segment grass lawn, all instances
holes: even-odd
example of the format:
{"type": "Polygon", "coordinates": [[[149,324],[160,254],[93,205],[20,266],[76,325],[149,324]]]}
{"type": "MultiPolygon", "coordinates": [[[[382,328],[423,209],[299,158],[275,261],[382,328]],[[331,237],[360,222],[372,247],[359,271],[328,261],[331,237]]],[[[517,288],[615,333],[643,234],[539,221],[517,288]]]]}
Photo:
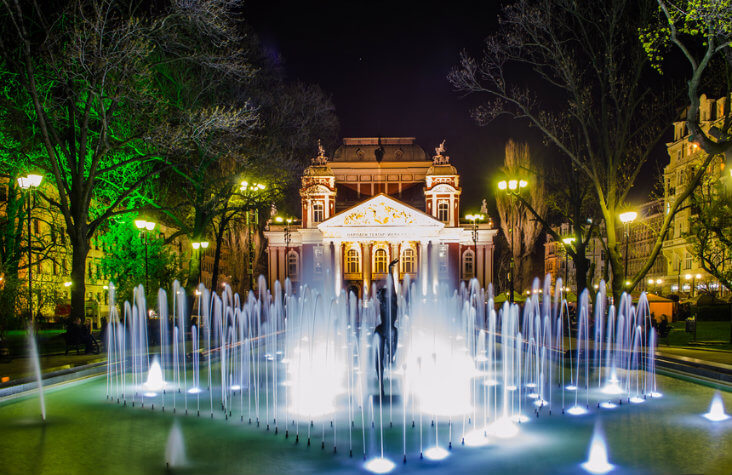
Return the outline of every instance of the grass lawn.
{"type": "Polygon", "coordinates": [[[685,330],[685,321],[671,323],[672,329],[667,339],[662,339],[660,344],[671,346],[694,346],[698,345],[711,348],[730,349],[730,325],[730,321],[697,321],[696,336],[696,341],[694,341],[694,333],[687,333],[685,330]]]}

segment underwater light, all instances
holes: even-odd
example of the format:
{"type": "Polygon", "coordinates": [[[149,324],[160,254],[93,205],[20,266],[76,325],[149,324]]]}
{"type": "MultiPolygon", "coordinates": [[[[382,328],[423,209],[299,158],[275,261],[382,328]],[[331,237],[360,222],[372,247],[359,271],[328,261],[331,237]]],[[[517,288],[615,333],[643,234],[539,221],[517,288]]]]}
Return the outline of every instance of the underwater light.
{"type": "Polygon", "coordinates": [[[602,392],[606,394],[616,395],[621,394],[625,392],[619,385],[617,381],[613,382],[612,380],[611,382],[607,384],[602,388],[602,392]]]}
{"type": "Polygon", "coordinates": [[[567,413],[577,416],[586,414],[588,413],[587,409],[581,406],[577,405],[574,406],[567,410],[567,413]]]}
{"type": "Polygon", "coordinates": [[[466,446],[473,447],[479,447],[487,445],[489,441],[484,431],[479,429],[476,429],[464,435],[464,442],[466,446]]]}
{"type": "Polygon", "coordinates": [[[191,394],[198,394],[202,392],[202,389],[198,387],[193,387],[189,389],[188,388],[188,393],[191,394]]]}
{"type": "Polygon", "coordinates": [[[600,403],[600,407],[606,409],[615,409],[617,406],[617,404],[610,402],[606,402],[608,401],[600,403]]]}
{"type": "Polygon", "coordinates": [[[524,423],[529,421],[529,417],[523,414],[516,414],[512,417],[512,421],[519,423],[524,423]]]}
{"type": "Polygon", "coordinates": [[[577,386],[575,385],[567,385],[565,388],[566,390],[573,391],[577,390],[577,386]]]}
{"type": "Polygon", "coordinates": [[[508,417],[502,417],[494,422],[488,426],[488,433],[492,434],[500,438],[510,438],[515,436],[518,434],[519,430],[518,426],[508,417]]]}
{"type": "Polygon", "coordinates": [[[424,457],[430,460],[437,461],[445,459],[449,456],[449,452],[443,448],[438,446],[435,446],[428,449],[424,452],[424,457]]]}
{"type": "Polygon", "coordinates": [[[395,465],[392,461],[382,457],[374,458],[370,460],[364,464],[364,468],[369,471],[373,473],[382,474],[387,473],[394,469],[395,465]]]}

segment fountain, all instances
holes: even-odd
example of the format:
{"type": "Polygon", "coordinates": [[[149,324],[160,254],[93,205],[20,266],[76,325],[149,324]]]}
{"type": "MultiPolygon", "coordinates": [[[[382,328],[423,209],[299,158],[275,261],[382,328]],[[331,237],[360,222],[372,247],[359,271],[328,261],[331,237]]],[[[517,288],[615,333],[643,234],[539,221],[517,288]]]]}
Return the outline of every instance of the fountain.
{"type": "MultiPolygon", "coordinates": [[[[150,322],[142,288],[137,289],[121,315],[110,314],[107,387],[109,400],[135,402],[172,400],[174,413],[181,397],[185,414],[193,403],[196,414],[219,420],[235,419],[252,427],[294,438],[294,443],[338,452],[338,446],[348,446],[348,456],[361,455],[366,470],[380,474],[393,470],[396,450],[405,464],[411,452],[434,463],[446,463],[454,446],[480,447],[520,435],[521,426],[542,415],[562,414],[579,415],[619,407],[606,396],[635,402],[657,393],[654,361],[655,335],[650,328],[647,305],[633,306],[630,295],[624,294],[616,306],[603,304],[608,298],[600,291],[592,308],[587,290],[580,295],[577,334],[571,335],[566,303],[561,292],[552,292],[550,277],[534,280],[534,291],[522,308],[507,302],[496,310],[491,287],[482,290],[475,280],[456,289],[436,280],[429,285],[406,278],[396,289],[397,309],[398,351],[382,372],[377,367],[379,344],[372,332],[382,317],[375,287],[362,299],[328,284],[321,288],[302,285],[295,289],[289,281],[268,290],[262,277],[257,292],[250,292],[242,302],[226,285],[220,292],[212,292],[201,285],[196,290],[197,322],[189,321],[184,290],[175,282],[169,310],[165,291],[158,292],[160,321],[150,322]],[[151,324],[160,326],[160,347],[150,348],[147,333],[151,324]]],[[[593,474],[611,470],[599,425],[593,434],[588,461],[582,466],[593,474]]]]}
{"type": "Polygon", "coordinates": [[[719,422],[723,421],[728,420],[731,416],[725,413],[724,405],[720,392],[716,391],[712,399],[709,410],[710,411],[702,415],[708,420],[714,422],[719,422]]]}

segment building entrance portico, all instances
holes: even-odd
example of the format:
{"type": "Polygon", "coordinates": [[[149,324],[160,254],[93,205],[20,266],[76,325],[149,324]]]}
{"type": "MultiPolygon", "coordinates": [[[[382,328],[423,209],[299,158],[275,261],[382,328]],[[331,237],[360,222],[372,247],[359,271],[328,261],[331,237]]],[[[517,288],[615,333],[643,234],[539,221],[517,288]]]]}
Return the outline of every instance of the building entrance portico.
{"type": "MultiPolygon", "coordinates": [[[[380,194],[338,214],[318,225],[327,248],[331,242],[335,249],[335,275],[342,274],[346,288],[355,287],[362,289],[370,289],[371,282],[385,279],[388,271],[388,263],[397,258],[401,259],[393,276],[400,281],[408,275],[412,279],[417,277],[418,269],[428,269],[427,265],[420,265],[419,256],[427,256],[427,247],[431,241],[437,241],[445,227],[444,223],[439,221],[423,212],[383,194],[380,194]]],[[[336,281],[336,291],[339,285],[336,281]]]]}

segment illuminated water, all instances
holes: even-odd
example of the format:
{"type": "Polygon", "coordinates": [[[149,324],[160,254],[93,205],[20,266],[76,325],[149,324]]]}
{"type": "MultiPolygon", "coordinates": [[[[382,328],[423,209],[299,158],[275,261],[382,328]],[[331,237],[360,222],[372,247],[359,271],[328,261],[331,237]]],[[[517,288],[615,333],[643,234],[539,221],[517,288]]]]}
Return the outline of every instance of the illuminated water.
{"type": "MultiPolygon", "coordinates": [[[[92,446],[137,456],[140,472],[155,473],[183,446],[187,449],[185,470],[226,473],[235,466],[239,473],[349,472],[355,469],[377,472],[412,471],[434,463],[450,471],[480,472],[486,466],[529,473],[569,473],[614,465],[616,471],[653,472],[659,467],[718,470],[732,465],[725,457],[694,465],[672,456],[659,457],[654,451],[692,435],[696,438],[684,452],[732,441],[726,421],[712,427],[700,415],[698,397],[708,406],[711,390],[692,384],[655,376],[652,353],[655,342],[643,303],[635,309],[626,297],[620,305],[591,309],[583,295],[583,308],[570,338],[565,304],[558,298],[541,300],[538,294],[521,309],[505,305],[496,313],[489,292],[474,285],[454,290],[405,282],[401,286],[398,318],[399,344],[395,361],[384,372],[384,394],[380,393],[375,361],[379,345],[372,332],[379,318],[377,302],[308,288],[263,290],[242,301],[227,288],[220,296],[201,288],[199,329],[186,324],[185,295],[179,286],[173,287],[170,309],[160,308],[161,319],[150,323],[141,288],[121,314],[110,317],[108,365],[106,379],[49,394],[49,414],[74,414],[68,428],[60,428],[51,416],[48,431],[74,430],[95,435],[92,446]],[[163,345],[148,345],[148,330],[157,326],[163,345]],[[592,436],[596,417],[603,416],[606,437],[592,436]],[[181,430],[171,429],[171,418],[180,422],[181,430]],[[651,398],[662,387],[664,398],[651,398]]],[[[123,473],[128,466],[116,454],[101,464],[108,473],[123,473]]],[[[58,447],[43,444],[39,451],[57,454],[58,447]]],[[[0,414],[0,423],[15,420],[7,410],[0,414]]],[[[0,448],[11,449],[14,442],[5,439],[0,448]]],[[[545,282],[543,295],[552,296],[545,282]]],[[[46,464],[41,472],[53,473],[46,464]]]]}

